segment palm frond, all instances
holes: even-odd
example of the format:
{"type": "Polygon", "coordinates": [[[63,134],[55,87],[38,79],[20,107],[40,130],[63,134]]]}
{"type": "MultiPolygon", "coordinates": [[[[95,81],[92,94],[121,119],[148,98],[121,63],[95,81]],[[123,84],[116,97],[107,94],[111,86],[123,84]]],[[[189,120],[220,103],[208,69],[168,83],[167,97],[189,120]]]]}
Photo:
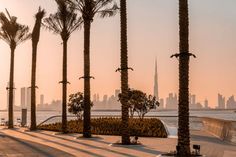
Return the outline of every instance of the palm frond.
{"type": "Polygon", "coordinates": [[[0,32],[0,39],[1,39],[7,43],[9,46],[11,41],[9,37],[6,33],[4,33],[0,32]]]}
{"type": "MultiPolygon", "coordinates": [[[[72,23],[68,29],[68,32],[72,33],[73,32],[81,28],[83,21],[82,17],[79,18],[73,22],[73,25],[72,23]]],[[[72,22],[72,21],[71,20],[71,22],[72,22]]]]}
{"type": "Polygon", "coordinates": [[[118,4],[114,4],[111,8],[107,8],[103,10],[98,10],[97,13],[101,18],[110,17],[115,16],[119,9],[120,8],[116,5],[118,4]]]}
{"type": "Polygon", "coordinates": [[[25,27],[25,26],[21,28],[21,31],[18,31],[16,35],[16,39],[15,37],[16,41],[15,39],[16,45],[17,45],[24,42],[29,39],[31,38],[31,33],[27,33],[29,32],[29,27],[25,27]]]}
{"type": "Polygon", "coordinates": [[[22,43],[24,41],[25,41],[31,37],[31,33],[30,35],[28,26],[22,25],[18,23],[17,22],[17,17],[13,16],[11,16],[7,9],[6,10],[8,17],[3,13],[0,13],[0,21],[1,25],[0,34],[0,38],[4,40],[6,43],[10,45],[12,42],[16,44],[16,45],[22,43]]]}
{"type": "Polygon", "coordinates": [[[71,5],[70,6],[80,11],[82,11],[85,5],[85,0],[66,0],[67,3],[71,5]]]}
{"type": "Polygon", "coordinates": [[[95,3],[95,8],[97,11],[103,9],[103,8],[109,6],[107,5],[112,5],[114,1],[115,0],[96,0],[95,3]]]}
{"type": "Polygon", "coordinates": [[[115,2],[115,0],[88,0],[90,1],[82,0],[67,0],[67,3],[71,4],[77,10],[82,14],[83,18],[87,19],[92,20],[95,15],[98,14],[99,16],[103,18],[105,17],[109,17],[113,16],[118,12],[119,8],[115,2]],[[88,3],[85,3],[86,2],[88,3]]]}
{"type": "Polygon", "coordinates": [[[62,26],[61,28],[60,23],[58,23],[58,18],[55,16],[51,14],[50,15],[49,17],[44,19],[43,27],[44,27],[48,30],[56,34],[60,34],[62,30],[62,26]]]}
{"type": "Polygon", "coordinates": [[[6,16],[2,11],[0,14],[0,23],[3,24],[9,24],[10,22],[6,16]]]}
{"type": "Polygon", "coordinates": [[[52,14],[47,18],[43,21],[45,22],[44,27],[53,32],[57,34],[61,34],[62,36],[62,32],[65,33],[69,37],[71,33],[79,28],[82,22],[81,18],[77,18],[77,14],[75,13],[76,9],[75,11],[76,8],[71,6],[72,4],[68,3],[70,2],[66,0],[56,0],[56,2],[58,6],[57,12],[54,14],[52,14]]]}

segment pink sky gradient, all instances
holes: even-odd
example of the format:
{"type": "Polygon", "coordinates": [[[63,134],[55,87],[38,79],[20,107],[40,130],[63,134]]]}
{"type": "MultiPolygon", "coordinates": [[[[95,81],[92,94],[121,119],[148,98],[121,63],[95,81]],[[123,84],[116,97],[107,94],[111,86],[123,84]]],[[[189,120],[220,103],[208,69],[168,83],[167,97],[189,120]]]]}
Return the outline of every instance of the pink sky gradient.
{"type": "MultiPolygon", "coordinates": [[[[197,55],[197,59],[191,59],[190,70],[190,92],[197,95],[197,100],[201,102],[208,98],[210,106],[214,107],[217,103],[217,93],[221,93],[227,97],[236,94],[236,61],[236,0],[190,0],[189,4],[190,10],[190,50],[197,55]]],[[[178,0],[128,0],[128,33],[129,65],[135,70],[129,73],[130,82],[129,83],[131,88],[140,89],[148,93],[153,93],[153,83],[155,56],[157,59],[160,97],[165,98],[171,92],[178,93],[178,60],[174,59],[170,59],[171,54],[178,52],[178,0]]],[[[113,95],[115,89],[120,88],[120,74],[115,72],[119,65],[120,46],[119,27],[119,14],[112,18],[102,19],[96,18],[92,24],[91,37],[91,73],[96,79],[91,81],[91,89],[92,93],[99,93],[101,99],[103,94],[113,95]]],[[[51,33],[43,28],[38,48],[37,73],[37,84],[39,88],[37,91],[39,101],[39,94],[45,94],[45,102],[49,102],[53,99],[61,99],[61,85],[57,83],[61,80],[62,70],[62,48],[60,36],[51,33]]],[[[23,24],[29,25],[31,31],[34,24],[34,19],[33,15],[37,12],[39,5],[47,11],[47,16],[56,11],[56,3],[52,0],[0,0],[0,11],[5,12],[5,8],[9,9],[10,14],[18,17],[18,21],[23,24]]],[[[78,91],[83,91],[83,81],[78,79],[83,75],[83,29],[73,33],[68,44],[68,80],[72,83],[68,87],[68,94],[78,91]]],[[[20,105],[20,88],[29,86],[31,78],[31,39],[16,48],[15,59],[16,105],[20,105]]],[[[10,51],[9,46],[0,39],[0,109],[6,108],[6,86],[9,79],[10,51]]]]}

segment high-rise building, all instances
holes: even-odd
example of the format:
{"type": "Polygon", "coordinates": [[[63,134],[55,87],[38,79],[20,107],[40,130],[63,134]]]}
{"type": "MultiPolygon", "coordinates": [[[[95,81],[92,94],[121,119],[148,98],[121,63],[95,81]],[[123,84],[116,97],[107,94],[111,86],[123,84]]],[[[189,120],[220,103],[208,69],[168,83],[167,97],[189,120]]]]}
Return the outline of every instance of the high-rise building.
{"type": "Polygon", "coordinates": [[[192,104],[194,106],[196,103],[196,95],[191,95],[191,93],[189,99],[190,97],[190,102],[189,102],[191,106],[192,104]]]}
{"type": "Polygon", "coordinates": [[[229,96],[229,100],[228,98],[226,105],[228,110],[229,109],[236,109],[236,102],[233,95],[230,97],[229,96]]]}
{"type": "Polygon", "coordinates": [[[27,102],[26,106],[27,104],[27,109],[28,111],[31,110],[31,88],[27,88],[26,98],[27,102]]]}
{"type": "Polygon", "coordinates": [[[44,101],[44,95],[42,93],[40,96],[40,103],[43,107],[44,101]]]}
{"type": "Polygon", "coordinates": [[[221,109],[225,109],[225,97],[224,97],[220,94],[218,94],[218,108],[221,109]]]}
{"type": "Polygon", "coordinates": [[[26,88],[24,87],[22,88],[21,89],[21,108],[25,108],[24,109],[27,107],[26,102],[26,88]]]}
{"type": "Polygon", "coordinates": [[[205,109],[208,109],[209,108],[208,104],[208,100],[206,99],[205,98],[204,105],[205,109]]]}
{"type": "Polygon", "coordinates": [[[178,107],[178,99],[176,93],[175,95],[172,93],[170,93],[168,97],[166,99],[166,109],[177,109],[178,107]]]}
{"type": "Polygon", "coordinates": [[[104,95],[103,98],[103,104],[106,105],[107,104],[108,96],[109,95],[104,95]]]}
{"type": "Polygon", "coordinates": [[[159,97],[158,88],[158,79],[157,66],[157,59],[155,59],[155,68],[154,81],[154,90],[153,94],[156,98],[157,101],[159,101],[159,97]]]}
{"type": "Polygon", "coordinates": [[[164,99],[161,98],[159,101],[160,105],[159,103],[159,109],[164,109],[164,99]]]}
{"type": "Polygon", "coordinates": [[[202,108],[202,104],[196,101],[196,95],[192,94],[194,95],[190,94],[189,99],[189,108],[192,109],[201,109],[202,108]]]}
{"type": "Polygon", "coordinates": [[[31,88],[23,87],[21,89],[21,108],[27,108],[28,112],[31,108],[31,88]]]}

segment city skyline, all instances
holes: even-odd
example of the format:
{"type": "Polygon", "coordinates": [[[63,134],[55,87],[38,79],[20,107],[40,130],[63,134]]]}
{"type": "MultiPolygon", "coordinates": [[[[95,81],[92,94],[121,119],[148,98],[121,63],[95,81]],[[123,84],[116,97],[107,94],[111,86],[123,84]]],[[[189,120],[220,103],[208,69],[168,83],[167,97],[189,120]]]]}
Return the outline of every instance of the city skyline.
{"type": "MultiPolygon", "coordinates": [[[[203,101],[199,101],[197,95],[193,94],[190,93],[190,97],[189,103],[190,109],[236,109],[236,102],[233,94],[229,97],[227,97],[227,99],[220,94],[218,94],[218,98],[217,103],[214,107],[209,107],[208,99],[207,98],[203,101]]],[[[100,97],[99,93],[94,94],[92,100],[94,104],[93,108],[91,109],[99,110],[106,109],[104,110],[110,109],[114,109],[119,110],[121,105],[118,100],[118,95],[120,91],[119,89],[116,89],[112,95],[105,95],[101,96],[102,98],[101,100],[100,97]]],[[[175,93],[169,93],[168,97],[163,98],[159,98],[160,105],[157,109],[157,110],[162,109],[172,109],[177,110],[178,108],[178,95],[175,93]]]]}
{"type": "MultiPolygon", "coordinates": [[[[236,102],[234,99],[234,95],[232,94],[228,99],[219,93],[217,95],[217,102],[213,107],[212,105],[209,107],[208,99],[207,98],[203,99],[205,100],[199,101],[196,99],[196,95],[190,93],[189,97],[189,101],[190,109],[211,109],[209,108],[215,109],[236,109],[236,102]]],[[[159,97],[158,81],[157,60],[155,57],[154,75],[153,92],[153,94],[151,95],[155,96],[160,103],[160,105],[157,109],[178,109],[178,97],[177,92],[173,92],[169,93],[167,97],[159,97]]],[[[114,110],[120,109],[121,104],[118,100],[118,94],[120,93],[120,89],[114,89],[114,94],[110,93],[110,95],[106,94],[103,95],[103,98],[100,102],[100,94],[98,93],[94,93],[93,96],[92,100],[95,106],[91,109],[99,110],[104,109],[116,109],[114,110]]],[[[20,104],[15,104],[15,100],[16,102],[17,100],[15,97],[15,90],[14,93],[14,107],[18,110],[21,108],[27,108],[27,110],[30,110],[31,106],[30,100],[31,96],[31,92],[30,88],[25,87],[21,87],[20,94],[20,104]]],[[[37,108],[40,110],[61,110],[61,105],[60,107],[61,100],[59,99],[54,99],[50,100],[51,104],[47,103],[44,103],[44,94],[37,95],[38,98],[39,96],[39,101],[37,104],[37,108]]],[[[6,101],[8,104],[8,90],[7,93],[7,97],[6,101]]],[[[7,104],[5,109],[7,109],[7,104]]]]}
{"type": "MultiPolygon", "coordinates": [[[[233,94],[232,96],[226,97],[219,93],[218,92],[217,103],[214,107],[209,107],[208,99],[207,98],[203,101],[199,101],[199,99],[197,99],[197,95],[193,94],[190,93],[189,99],[189,103],[190,109],[236,109],[236,102],[233,94]]],[[[92,110],[119,110],[121,105],[119,101],[118,102],[119,97],[118,96],[120,92],[120,89],[116,89],[113,91],[115,92],[110,95],[104,94],[106,95],[102,95],[102,98],[100,98],[100,94],[98,93],[93,94],[93,96],[91,100],[94,104],[92,110]]],[[[157,110],[161,109],[172,109],[177,110],[178,108],[178,95],[172,92],[168,94],[168,96],[163,98],[159,98],[160,105],[157,109],[157,110]]],[[[39,94],[40,100],[37,104],[37,110],[52,110],[61,111],[61,100],[59,99],[57,100],[53,99],[47,102],[44,101],[44,94],[39,94]]],[[[25,109],[30,110],[30,96],[31,96],[30,92],[30,88],[24,87],[21,88],[20,100],[21,104],[20,105],[16,104],[14,104],[14,110],[18,110],[25,109]]],[[[8,99],[5,100],[8,101],[8,99]]]]}
{"type": "MultiPolygon", "coordinates": [[[[210,108],[215,109],[236,109],[236,102],[234,99],[234,95],[232,94],[228,99],[219,93],[217,95],[217,102],[213,107],[212,105],[209,107],[208,99],[206,98],[203,100],[199,101],[196,99],[197,95],[189,93],[191,94],[189,96],[190,100],[189,101],[190,109],[208,109],[210,108]]],[[[170,92],[167,97],[159,97],[158,81],[157,60],[155,57],[154,75],[153,92],[153,94],[151,95],[155,96],[160,103],[160,107],[156,109],[178,109],[178,97],[177,92],[170,92]]],[[[106,94],[103,95],[103,98],[101,102],[100,99],[100,95],[99,93],[95,93],[93,94],[93,98],[91,99],[95,105],[92,109],[117,109],[115,110],[120,109],[121,104],[118,100],[118,94],[120,93],[120,89],[114,89],[114,94],[110,93],[110,95],[106,94]]],[[[15,90],[14,93],[14,107],[18,110],[21,108],[27,108],[27,110],[30,110],[31,106],[30,100],[31,96],[31,93],[30,88],[25,87],[21,87],[20,94],[20,104],[15,104],[15,102],[18,102],[16,98],[15,97],[15,90]]],[[[50,100],[46,103],[44,103],[44,94],[40,93],[42,94],[36,96],[39,97],[39,101],[37,104],[37,108],[39,108],[39,110],[52,110],[61,110],[61,105],[60,107],[61,100],[59,99],[52,99],[50,100]],[[51,101],[51,104],[47,103],[51,101]]],[[[6,101],[8,104],[8,90],[7,93],[7,97],[6,101]]],[[[7,104],[5,109],[7,109],[7,104]]]]}
{"type": "MultiPolygon", "coordinates": [[[[234,58],[236,58],[236,45],[233,43],[236,39],[236,20],[234,20],[236,13],[234,7],[236,4],[235,0],[227,0],[227,2],[218,0],[209,0],[205,2],[197,0],[193,0],[190,2],[190,18],[191,22],[190,27],[191,38],[190,40],[191,50],[197,55],[197,59],[191,60],[190,79],[190,93],[196,93],[201,101],[208,99],[210,108],[217,104],[217,94],[221,93],[227,97],[236,94],[236,87],[232,85],[236,79],[234,58]],[[208,41],[207,45],[204,41],[208,41]]],[[[177,52],[178,46],[178,21],[178,3],[171,0],[160,0],[158,1],[148,0],[152,3],[147,3],[142,0],[132,0],[128,2],[129,18],[128,28],[129,56],[130,66],[135,70],[130,75],[130,87],[141,90],[152,95],[153,91],[153,59],[157,57],[159,80],[159,97],[167,97],[170,91],[177,93],[178,85],[177,60],[169,59],[170,55],[177,52]],[[151,22],[150,19],[157,19],[151,22]],[[140,23],[140,18],[144,20],[140,23]]],[[[91,93],[111,94],[113,90],[119,88],[119,74],[114,72],[119,65],[119,17],[118,15],[113,18],[102,20],[95,20],[92,26],[91,57],[92,74],[96,79],[92,80],[91,93]]],[[[42,37],[39,42],[37,85],[38,86],[37,93],[45,93],[47,101],[61,98],[61,87],[58,83],[61,79],[61,51],[60,38],[42,29],[42,37]]],[[[48,15],[56,11],[56,5],[54,1],[48,1],[40,0],[36,1],[30,0],[22,0],[20,4],[17,0],[9,0],[0,3],[0,11],[5,12],[5,8],[9,9],[10,14],[17,16],[21,23],[29,25],[31,31],[34,23],[34,17],[39,5],[46,9],[48,15]]],[[[69,42],[68,47],[69,54],[68,77],[71,83],[68,93],[74,93],[83,89],[83,81],[78,79],[83,74],[82,57],[83,40],[82,30],[73,34],[69,42]]],[[[16,104],[20,104],[20,87],[26,87],[30,86],[31,49],[31,42],[28,41],[16,48],[16,76],[15,80],[16,88],[16,104]]],[[[0,41],[0,70],[2,75],[0,82],[0,109],[5,108],[6,100],[6,84],[9,78],[9,46],[0,41]]],[[[39,103],[39,95],[37,101],[39,103]]]]}

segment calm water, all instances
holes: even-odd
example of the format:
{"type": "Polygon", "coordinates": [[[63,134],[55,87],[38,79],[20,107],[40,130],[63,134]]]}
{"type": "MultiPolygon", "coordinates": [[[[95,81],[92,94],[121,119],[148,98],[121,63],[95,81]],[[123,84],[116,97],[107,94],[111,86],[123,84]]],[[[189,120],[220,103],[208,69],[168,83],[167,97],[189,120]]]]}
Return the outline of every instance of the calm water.
{"type": "MultiPolygon", "coordinates": [[[[197,116],[195,117],[190,118],[190,128],[193,129],[197,129],[201,128],[201,122],[200,118],[195,118],[198,117],[211,117],[220,119],[231,120],[236,121],[236,112],[233,111],[235,110],[211,110],[205,111],[207,110],[204,110],[200,111],[190,111],[190,116],[197,116]]],[[[177,117],[177,111],[152,111],[154,112],[149,112],[147,115],[149,116],[158,117],[163,121],[169,126],[177,126],[177,117]]],[[[58,115],[61,115],[61,112],[51,111],[38,111],[37,114],[37,122],[38,124],[42,122],[50,117],[58,115]]],[[[93,111],[91,116],[120,116],[121,114],[120,112],[116,111],[93,111]]],[[[17,118],[21,118],[21,112],[19,111],[15,111],[14,114],[14,121],[16,125],[17,123],[17,118]]],[[[0,119],[4,118],[6,121],[8,116],[8,112],[4,111],[0,111],[0,119]]],[[[27,122],[30,123],[30,112],[28,112],[27,115],[27,122]]],[[[56,118],[58,119],[54,119],[54,121],[60,121],[60,118],[56,118]]]]}

